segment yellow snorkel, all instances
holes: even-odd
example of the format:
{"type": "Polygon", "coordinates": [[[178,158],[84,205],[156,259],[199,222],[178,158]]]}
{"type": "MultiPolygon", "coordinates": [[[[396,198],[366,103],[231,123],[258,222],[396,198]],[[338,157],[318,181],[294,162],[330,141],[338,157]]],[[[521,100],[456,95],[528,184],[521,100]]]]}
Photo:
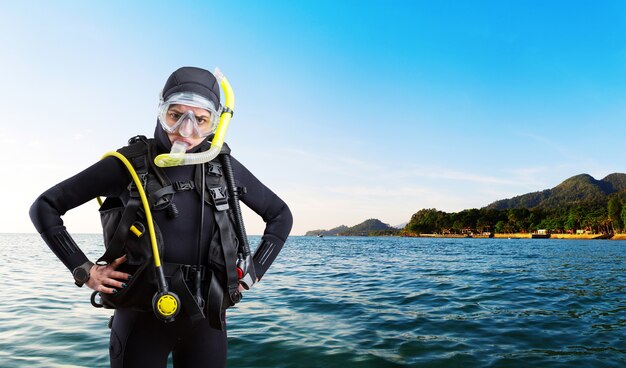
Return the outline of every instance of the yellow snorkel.
{"type": "Polygon", "coordinates": [[[224,92],[225,98],[224,108],[220,116],[219,123],[216,130],[209,150],[198,153],[186,153],[186,146],[174,144],[170,153],[157,155],[154,160],[155,164],[160,167],[165,167],[200,164],[208,162],[217,157],[220,152],[223,145],[228,126],[234,111],[234,94],[231,85],[217,67],[213,73],[220,84],[224,92]]]}

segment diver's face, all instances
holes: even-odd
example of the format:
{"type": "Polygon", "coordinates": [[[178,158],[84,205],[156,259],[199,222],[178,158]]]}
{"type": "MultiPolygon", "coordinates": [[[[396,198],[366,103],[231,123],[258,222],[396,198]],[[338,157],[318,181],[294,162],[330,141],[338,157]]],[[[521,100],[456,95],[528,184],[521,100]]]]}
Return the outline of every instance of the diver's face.
{"type": "MultiPolygon", "coordinates": [[[[172,133],[167,133],[169,139],[172,144],[177,141],[182,141],[188,145],[187,151],[202,143],[207,138],[196,135],[192,121],[184,121],[176,132],[172,133]]],[[[201,108],[177,104],[169,107],[167,114],[168,124],[170,119],[174,122],[179,118],[189,111],[192,111],[198,121],[198,124],[201,126],[207,122],[204,120],[211,116],[210,112],[201,108]]]]}

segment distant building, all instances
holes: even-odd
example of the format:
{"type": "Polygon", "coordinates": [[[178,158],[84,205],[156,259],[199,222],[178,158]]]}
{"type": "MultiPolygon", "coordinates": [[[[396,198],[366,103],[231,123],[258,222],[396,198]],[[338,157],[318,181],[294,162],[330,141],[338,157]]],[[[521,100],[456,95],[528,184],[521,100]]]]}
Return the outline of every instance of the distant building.
{"type": "Polygon", "coordinates": [[[535,239],[539,239],[550,238],[551,236],[550,231],[546,229],[538,229],[536,233],[532,233],[531,236],[531,238],[535,239]]]}

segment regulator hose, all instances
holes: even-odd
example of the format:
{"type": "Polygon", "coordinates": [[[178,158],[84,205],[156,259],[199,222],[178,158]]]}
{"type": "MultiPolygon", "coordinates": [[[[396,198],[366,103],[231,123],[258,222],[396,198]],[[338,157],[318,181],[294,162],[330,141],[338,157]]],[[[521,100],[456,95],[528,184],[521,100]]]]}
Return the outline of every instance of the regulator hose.
{"type": "Polygon", "coordinates": [[[133,180],[138,192],[145,212],[147,225],[151,243],[154,262],[158,288],[157,292],[154,296],[152,302],[155,315],[166,322],[172,322],[180,310],[180,299],[176,294],[168,290],[168,286],[165,277],[160,258],[156,237],[152,215],[147,197],[141,181],[132,165],[125,156],[118,152],[113,151],[105,153],[102,158],[111,157],[115,157],[124,163],[133,180]]]}

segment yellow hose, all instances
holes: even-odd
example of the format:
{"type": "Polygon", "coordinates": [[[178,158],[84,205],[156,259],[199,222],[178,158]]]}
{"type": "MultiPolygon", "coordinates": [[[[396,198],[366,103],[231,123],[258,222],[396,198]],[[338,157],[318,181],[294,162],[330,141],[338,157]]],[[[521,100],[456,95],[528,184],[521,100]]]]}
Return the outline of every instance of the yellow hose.
{"type": "Polygon", "coordinates": [[[154,263],[157,268],[161,267],[160,255],[159,254],[154,226],[148,200],[143,187],[142,183],[132,165],[127,158],[118,152],[112,151],[104,154],[102,158],[112,156],[117,158],[122,161],[130,173],[139,193],[146,217],[147,224],[151,242],[154,259],[154,263]]]}
{"type": "Polygon", "coordinates": [[[230,111],[223,111],[220,117],[220,122],[216,130],[215,135],[212,141],[212,146],[217,145],[221,149],[225,139],[226,132],[233,114],[234,108],[234,94],[231,86],[229,82],[225,76],[221,75],[219,79],[225,96],[225,105],[230,111]]]}

